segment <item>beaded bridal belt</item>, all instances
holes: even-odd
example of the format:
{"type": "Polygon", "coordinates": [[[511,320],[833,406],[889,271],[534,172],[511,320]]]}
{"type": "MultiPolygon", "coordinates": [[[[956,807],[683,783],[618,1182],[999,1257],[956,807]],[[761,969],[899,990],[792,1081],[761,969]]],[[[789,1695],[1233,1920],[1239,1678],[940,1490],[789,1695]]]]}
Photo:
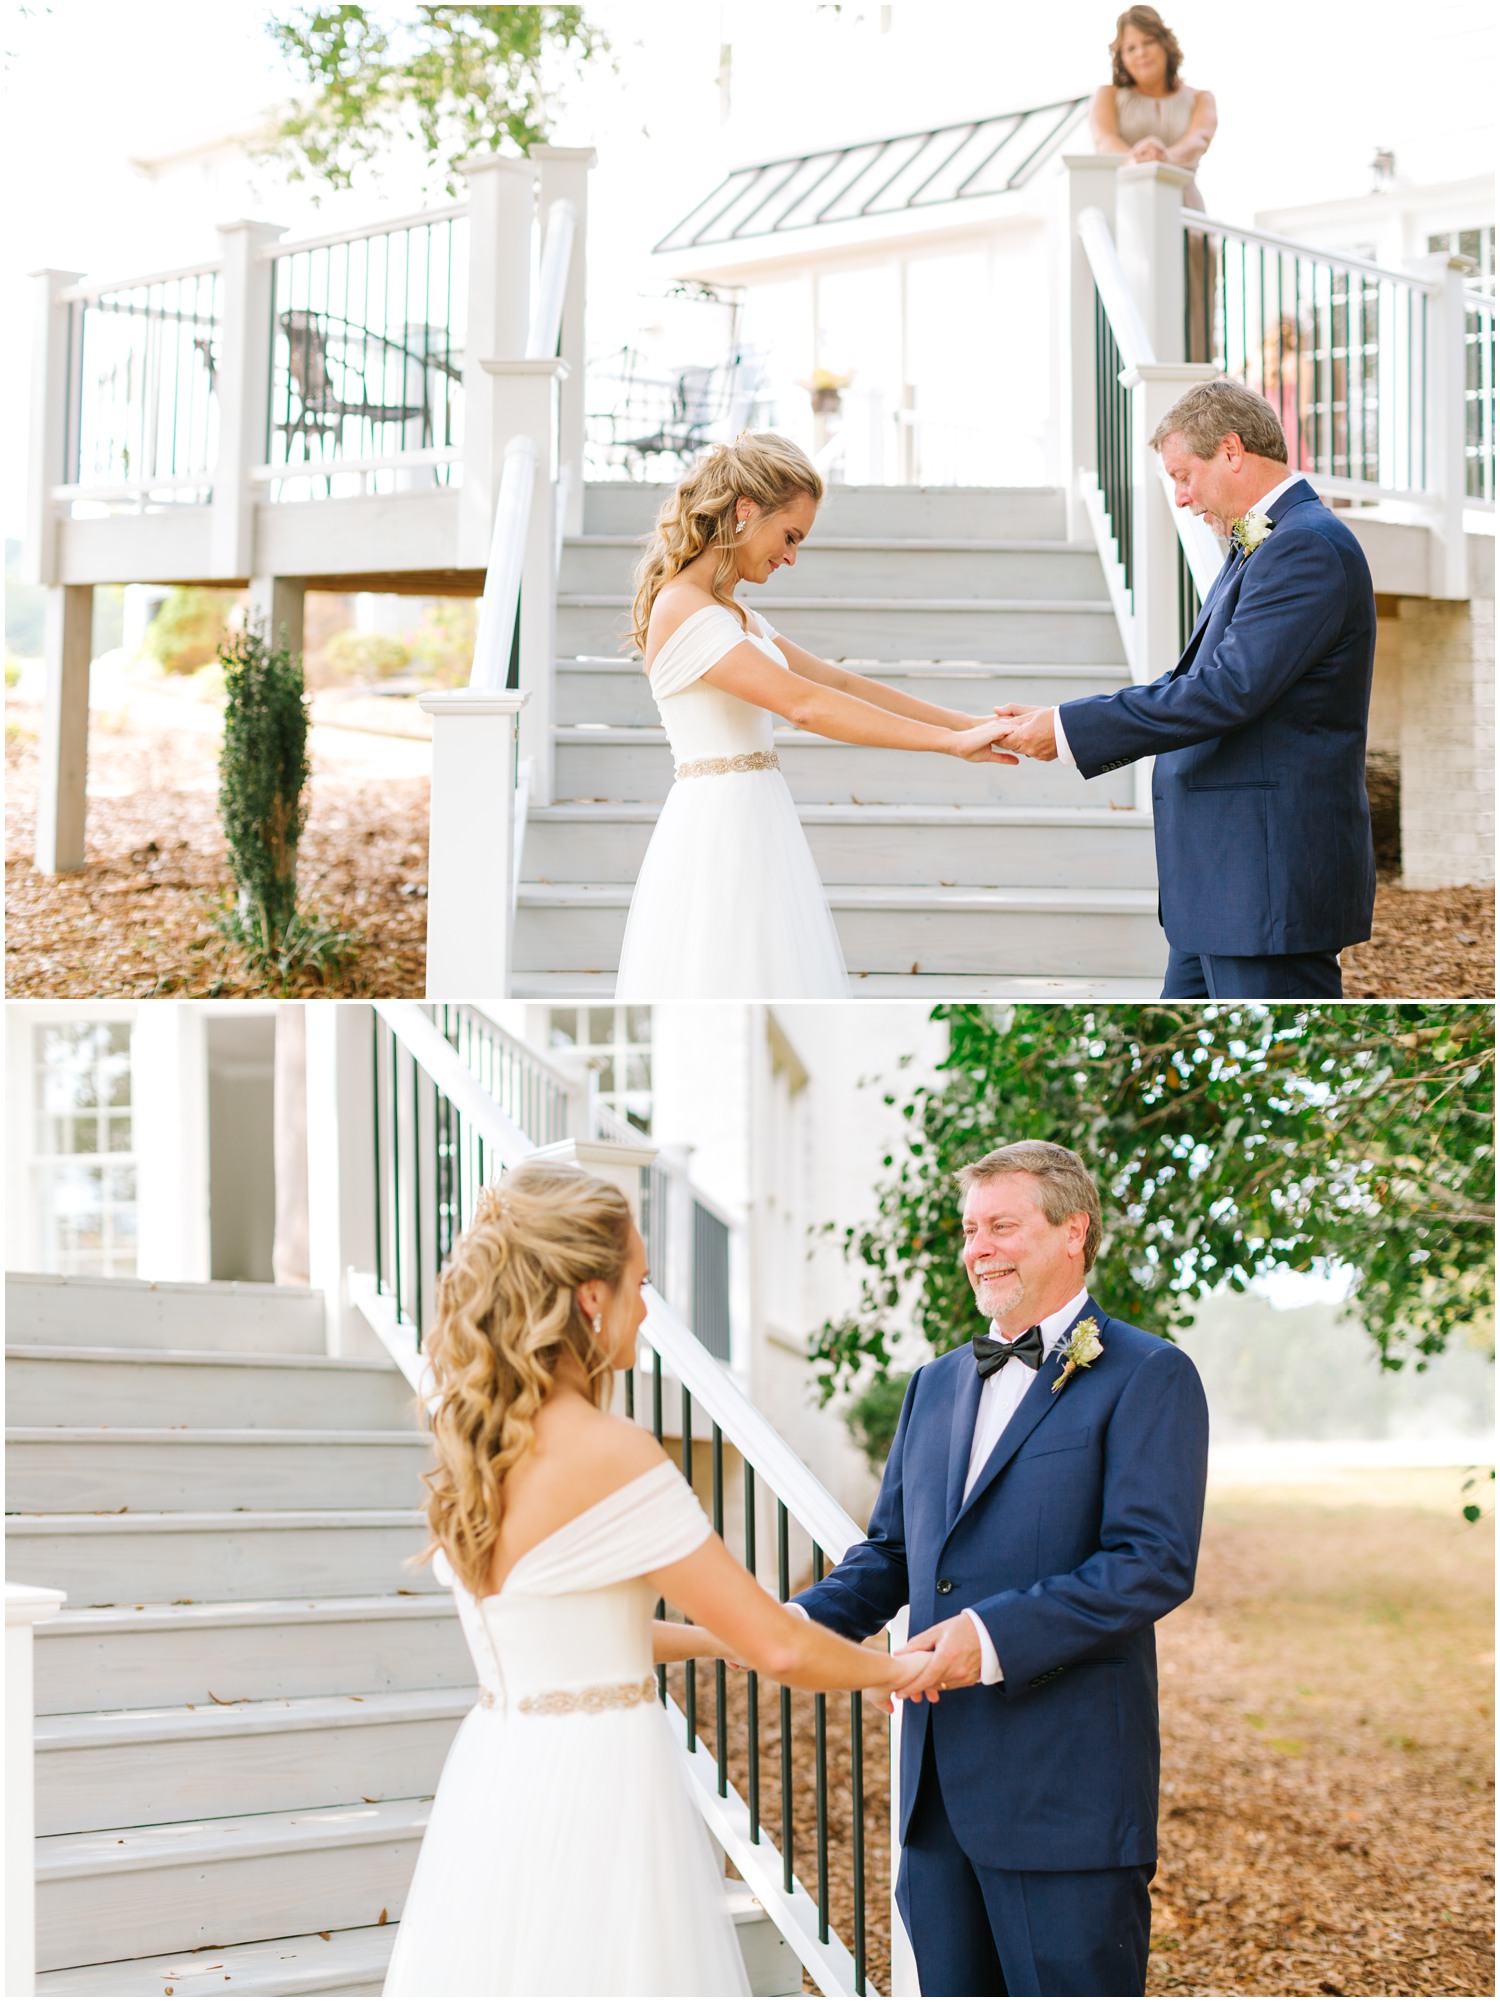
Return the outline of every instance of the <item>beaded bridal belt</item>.
{"type": "MultiPolygon", "coordinates": [[[[535,1715],[561,1715],[575,1712],[596,1713],[606,1710],[632,1708],[657,1699],[658,1691],[655,1675],[648,1675],[637,1681],[588,1686],[579,1689],[545,1691],[519,1699],[516,1707],[521,1713],[535,1715]]],[[[478,1699],[482,1707],[493,1708],[497,1702],[493,1692],[485,1690],[478,1699]]]]}
{"type": "Polygon", "coordinates": [[[761,751],[733,756],[700,758],[684,761],[676,766],[675,775],[678,779],[766,770],[780,770],[779,757],[775,751],[761,751]]]}

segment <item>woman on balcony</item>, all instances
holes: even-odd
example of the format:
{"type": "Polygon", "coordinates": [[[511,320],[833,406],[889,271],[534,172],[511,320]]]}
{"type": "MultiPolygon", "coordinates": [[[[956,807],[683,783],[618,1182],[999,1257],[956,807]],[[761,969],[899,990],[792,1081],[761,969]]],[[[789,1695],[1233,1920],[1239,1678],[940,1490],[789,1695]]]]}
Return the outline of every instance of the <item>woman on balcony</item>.
{"type": "Polygon", "coordinates": [[[773,433],[746,434],[705,454],[663,505],[651,543],[637,570],[632,633],[675,758],[675,778],[642,865],[628,917],[617,979],[616,998],[837,998],[848,994],[847,974],[828,902],[772,741],[775,715],[837,742],[943,753],[977,762],[1017,762],[994,749],[995,720],[944,709],[822,660],[775,631],[760,614],[735,602],[740,583],[764,584],[779,568],[794,566],[823,496],[822,478],[798,446],[773,433]]]}
{"type": "MultiPolygon", "coordinates": [[[[1097,88],[1091,105],[1090,128],[1096,153],[1122,155],[1130,162],[1159,161],[1194,172],[1217,131],[1217,111],[1212,92],[1184,83],[1180,74],[1183,58],[1179,42],[1153,7],[1132,5],[1118,17],[1115,37],[1109,48],[1113,81],[1097,88]]],[[[1194,231],[1188,236],[1188,360],[1208,361],[1214,275],[1206,236],[1194,231]]],[[[1201,211],[1204,205],[1194,178],[1183,190],[1183,205],[1201,211]]]]}
{"type": "Polygon", "coordinates": [[[894,1691],[931,1658],[864,1649],[784,1610],[729,1554],[653,1435],[608,1411],[614,1371],[632,1366],[645,1310],[646,1252],[624,1196],[612,1184],[560,1163],[530,1162],[486,1192],[439,1280],[436,1321],[425,1346],[438,1392],[431,1416],[437,1465],[428,1478],[431,1557],[451,1584],[481,1689],[445,1763],[387,1977],[386,1996],[719,1995],[749,1992],[723,1881],[660,1702],[652,1663],[733,1654],[796,1689],[894,1691]],[[713,1630],[651,1619],[661,1597],[713,1630]]]}

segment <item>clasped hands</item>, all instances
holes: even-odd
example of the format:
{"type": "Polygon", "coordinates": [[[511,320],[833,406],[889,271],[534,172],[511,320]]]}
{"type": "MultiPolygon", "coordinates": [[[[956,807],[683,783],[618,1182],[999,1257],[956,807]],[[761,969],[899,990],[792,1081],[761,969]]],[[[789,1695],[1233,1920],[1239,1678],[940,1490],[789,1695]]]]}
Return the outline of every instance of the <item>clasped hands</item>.
{"type": "Polygon", "coordinates": [[[896,1700],[939,1702],[941,1693],[978,1684],[981,1678],[982,1658],[979,1637],[973,1621],[963,1612],[913,1636],[891,1658],[893,1666],[909,1667],[910,1673],[889,1692],[869,1691],[870,1699],[890,1713],[896,1700]]]}
{"type": "Polygon", "coordinates": [[[1053,710],[1049,707],[1032,707],[1013,704],[995,707],[993,720],[976,718],[970,728],[958,734],[959,755],[971,762],[1017,764],[1022,757],[1038,761],[1052,761],[1058,756],[1053,710]]]}

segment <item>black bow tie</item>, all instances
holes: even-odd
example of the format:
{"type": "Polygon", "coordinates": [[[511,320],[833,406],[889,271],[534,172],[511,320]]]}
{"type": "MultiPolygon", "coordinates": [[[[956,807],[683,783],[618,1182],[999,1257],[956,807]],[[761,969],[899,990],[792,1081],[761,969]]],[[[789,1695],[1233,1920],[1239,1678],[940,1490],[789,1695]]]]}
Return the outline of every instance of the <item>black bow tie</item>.
{"type": "Polygon", "coordinates": [[[1012,1358],[1018,1358],[1032,1371],[1038,1370],[1045,1354],[1045,1344],[1040,1326],[1034,1326],[1013,1342],[998,1341],[986,1335],[975,1335],[972,1345],[979,1377],[983,1380],[1001,1369],[1012,1358]]]}

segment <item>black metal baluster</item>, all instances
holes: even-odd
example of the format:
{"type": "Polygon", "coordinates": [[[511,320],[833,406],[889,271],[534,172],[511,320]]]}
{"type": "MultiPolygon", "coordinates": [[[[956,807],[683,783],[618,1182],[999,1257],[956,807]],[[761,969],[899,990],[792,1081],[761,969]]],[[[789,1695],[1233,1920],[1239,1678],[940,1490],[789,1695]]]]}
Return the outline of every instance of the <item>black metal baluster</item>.
{"type": "MultiPolygon", "coordinates": [[[[815,1796],[818,1924],[820,1942],[827,1944],[829,1937],[828,1814],[827,1738],[827,1696],[821,1691],[814,1696],[815,1738],[815,1796]]],[[[820,1547],[814,1542],[812,1552],[812,1572],[814,1584],[822,1580],[824,1572],[824,1558],[820,1547]]]]}
{"type": "MultiPolygon", "coordinates": [[[[720,1658],[714,1662],[717,1789],[720,1798],[727,1798],[727,1744],[726,1721],[727,1699],[727,1664],[720,1658]]],[[[723,1442],[721,1427],[715,1422],[712,1428],[712,1519],[714,1530],[722,1539],[724,1524],[723,1469],[723,1442]]]]}
{"type": "Polygon", "coordinates": [[[382,1215],[384,1192],[382,1185],[380,1136],[381,1128],[380,1029],[379,1017],[370,1012],[372,1060],[373,1162],[374,1168],[374,1238],[375,1272],[377,1294],[384,1292],[384,1269],[382,1235],[382,1215]]]}
{"type": "Polygon", "coordinates": [[[391,1110],[393,1185],[393,1231],[394,1290],[397,1321],[403,1312],[403,1299],[401,1269],[401,1161],[399,1127],[399,1044],[394,1030],[390,1034],[391,1074],[390,1106],[391,1110]]]}
{"type": "Polygon", "coordinates": [[[413,1317],[417,1346],[420,1351],[423,1327],[424,1282],[422,1214],[424,1183],[420,1112],[420,1066],[412,1059],[412,1139],[414,1166],[413,1210],[414,1216],[414,1286],[413,1317]]]}
{"type": "MultiPolygon", "coordinates": [[[[792,1709],[790,1688],[782,1683],[779,1692],[781,1742],[780,1746],[783,1884],[785,1891],[791,1894],[794,1878],[794,1841],[792,1775],[792,1709]]],[[[777,1544],[779,1597],[785,1604],[790,1594],[788,1531],[788,1515],[785,1503],[777,1499],[777,1544]]]]}
{"type": "MultiPolygon", "coordinates": [[[[683,1476],[690,1489],[692,1484],[692,1403],[690,1391],[684,1383],[681,1392],[681,1421],[682,1425],[681,1462],[683,1476]]],[[[697,1736],[697,1704],[696,1661],[689,1659],[685,1664],[685,1712],[687,1749],[692,1752],[697,1736]]]]}
{"type": "MultiPolygon", "coordinates": [[[[760,1769],[758,1679],[757,1672],[749,1668],[746,1677],[747,1718],[748,1806],[751,1843],[758,1844],[760,1840],[760,1769]]],[[[744,1463],[745,1549],[745,1566],[752,1577],[756,1576],[756,1498],[754,1469],[748,1460],[744,1463]]]]}
{"type": "Polygon", "coordinates": [[[851,1696],[851,1765],[852,1821],[851,1828],[854,1911],[853,1927],[854,1937],[855,1989],[858,1995],[866,1994],[866,1935],[863,1722],[862,1693],[857,1691],[851,1696]]]}

